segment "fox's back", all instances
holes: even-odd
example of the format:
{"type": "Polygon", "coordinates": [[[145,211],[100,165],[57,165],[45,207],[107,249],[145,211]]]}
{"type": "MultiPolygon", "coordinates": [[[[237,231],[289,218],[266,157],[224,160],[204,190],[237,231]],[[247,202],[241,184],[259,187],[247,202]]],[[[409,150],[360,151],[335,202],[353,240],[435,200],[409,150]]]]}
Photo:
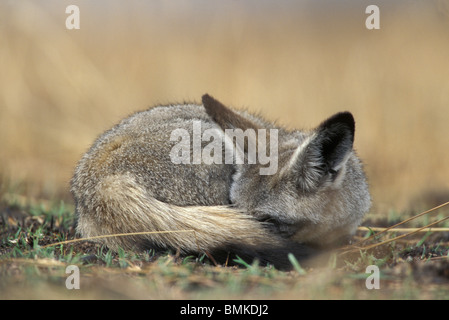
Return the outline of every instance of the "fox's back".
{"type": "MultiPolygon", "coordinates": [[[[81,185],[92,184],[92,187],[107,176],[125,174],[131,174],[139,185],[143,185],[151,195],[158,200],[168,203],[181,206],[198,205],[208,206],[229,204],[229,190],[234,170],[232,165],[213,163],[209,165],[187,164],[177,164],[173,162],[170,156],[174,146],[180,141],[171,141],[171,134],[177,130],[185,130],[193,139],[193,132],[194,122],[201,121],[201,130],[212,129],[219,129],[206,113],[201,105],[183,105],[181,106],[161,106],[133,114],[99,137],[80,162],[76,170],[74,181],[81,185]]],[[[194,155],[193,144],[190,144],[190,156],[194,155]]]]}

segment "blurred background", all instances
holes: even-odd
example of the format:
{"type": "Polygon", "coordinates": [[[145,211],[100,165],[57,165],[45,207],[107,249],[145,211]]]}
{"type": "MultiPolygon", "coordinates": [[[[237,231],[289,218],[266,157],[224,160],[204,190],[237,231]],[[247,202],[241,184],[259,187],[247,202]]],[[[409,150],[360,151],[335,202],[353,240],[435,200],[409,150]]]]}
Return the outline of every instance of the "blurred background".
{"type": "Polygon", "coordinates": [[[70,0],[11,1],[1,0],[0,5],[0,177],[4,189],[28,197],[70,200],[69,181],[76,163],[98,135],[129,114],[158,104],[201,101],[202,94],[209,93],[227,105],[256,111],[290,128],[312,128],[337,111],[350,110],[356,118],[356,150],[364,162],[374,199],[373,212],[386,212],[390,210],[419,210],[449,200],[449,1],[420,1],[326,1],[258,0],[236,1],[176,0],[128,1],[108,0],[84,1],[70,0]],[[380,9],[380,30],[367,30],[365,7],[375,3],[380,9]],[[73,4],[80,8],[80,30],[66,29],[66,7],[73,4]]]}

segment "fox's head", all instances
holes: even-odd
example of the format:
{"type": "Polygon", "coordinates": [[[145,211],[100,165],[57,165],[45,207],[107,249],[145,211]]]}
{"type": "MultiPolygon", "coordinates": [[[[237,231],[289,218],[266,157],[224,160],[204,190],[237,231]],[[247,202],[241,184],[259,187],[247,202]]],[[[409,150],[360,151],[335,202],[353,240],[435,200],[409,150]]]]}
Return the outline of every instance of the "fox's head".
{"type": "MultiPolygon", "coordinates": [[[[266,162],[237,164],[230,195],[231,202],[241,207],[285,236],[298,242],[321,246],[332,245],[350,237],[360,224],[363,217],[370,207],[370,196],[362,166],[353,149],[355,123],[352,114],[348,112],[337,113],[309,132],[287,130],[273,127],[272,125],[241,111],[233,111],[208,95],[203,95],[203,105],[209,115],[226,133],[226,129],[257,130],[270,128],[278,131],[267,131],[270,137],[247,142],[257,144],[257,151],[270,152],[274,147],[277,151],[271,161],[276,161],[276,171],[261,175],[261,169],[267,167],[266,162]],[[272,138],[276,132],[276,139],[272,138]]],[[[251,149],[244,146],[240,148],[246,159],[251,149]]]]}

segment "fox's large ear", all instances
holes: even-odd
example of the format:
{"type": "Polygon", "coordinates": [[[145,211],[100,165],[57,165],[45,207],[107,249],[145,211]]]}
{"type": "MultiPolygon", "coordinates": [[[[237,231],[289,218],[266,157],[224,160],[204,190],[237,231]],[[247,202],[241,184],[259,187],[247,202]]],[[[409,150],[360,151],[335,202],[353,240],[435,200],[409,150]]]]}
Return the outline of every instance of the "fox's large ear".
{"type": "Polygon", "coordinates": [[[295,151],[283,171],[285,173],[293,174],[297,181],[299,187],[305,191],[311,191],[317,188],[325,181],[333,180],[345,172],[341,172],[353,148],[355,125],[354,119],[351,113],[347,112],[342,112],[336,114],[325,121],[307,138],[301,144],[295,151]]]}
{"type": "Polygon", "coordinates": [[[244,130],[248,129],[252,129],[257,130],[258,126],[250,120],[243,117],[227,107],[223,105],[223,104],[207,94],[204,94],[202,98],[203,105],[207,113],[223,130],[228,129],[240,129],[244,130]]]}
{"type": "Polygon", "coordinates": [[[329,170],[338,171],[347,159],[348,154],[352,151],[355,131],[355,122],[351,112],[342,112],[336,114],[325,121],[318,127],[318,143],[321,150],[324,163],[329,170]]]}

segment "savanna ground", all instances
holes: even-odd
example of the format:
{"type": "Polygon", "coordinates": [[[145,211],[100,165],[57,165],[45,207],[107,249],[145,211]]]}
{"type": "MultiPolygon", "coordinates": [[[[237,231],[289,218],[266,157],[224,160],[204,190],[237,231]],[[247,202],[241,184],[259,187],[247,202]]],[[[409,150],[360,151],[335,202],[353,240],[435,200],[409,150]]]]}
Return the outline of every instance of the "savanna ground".
{"type": "Polygon", "coordinates": [[[0,8],[0,299],[36,298],[253,299],[342,299],[412,298],[417,299],[449,298],[449,223],[443,221],[417,233],[368,249],[368,244],[377,244],[447,217],[449,206],[442,207],[400,226],[407,230],[389,231],[362,243],[371,234],[424,211],[449,201],[449,3],[445,1],[338,1],[278,1],[214,2],[198,1],[92,1],[2,1],[0,8]],[[345,109],[352,111],[357,121],[355,148],[364,162],[373,197],[373,207],[363,223],[364,228],[358,231],[351,246],[324,255],[311,264],[300,265],[292,259],[293,271],[285,272],[240,261],[240,267],[215,266],[206,256],[182,258],[173,253],[153,253],[111,252],[106,248],[86,241],[49,246],[75,237],[73,201],[69,193],[69,180],[76,162],[97,136],[126,115],[153,105],[185,101],[197,101],[207,92],[227,104],[256,111],[288,127],[311,128],[333,113],[345,109]],[[71,4],[79,5],[81,15],[81,29],[67,30],[65,8],[71,4]],[[365,8],[376,3],[380,9],[380,30],[367,30],[365,8]],[[81,290],[66,290],[67,265],[80,266],[81,290]],[[367,290],[365,283],[368,265],[380,266],[380,290],[367,290]]]}

